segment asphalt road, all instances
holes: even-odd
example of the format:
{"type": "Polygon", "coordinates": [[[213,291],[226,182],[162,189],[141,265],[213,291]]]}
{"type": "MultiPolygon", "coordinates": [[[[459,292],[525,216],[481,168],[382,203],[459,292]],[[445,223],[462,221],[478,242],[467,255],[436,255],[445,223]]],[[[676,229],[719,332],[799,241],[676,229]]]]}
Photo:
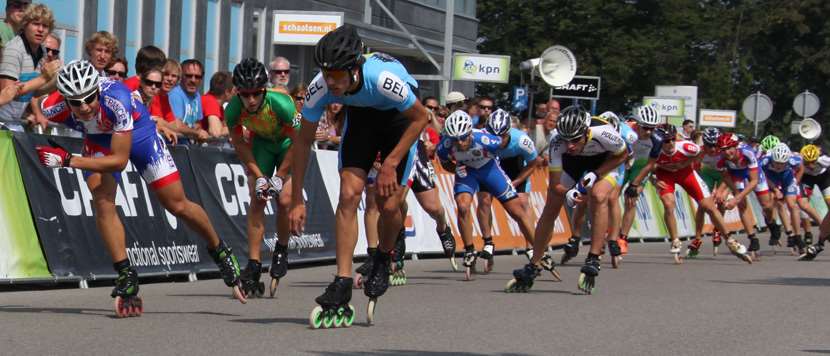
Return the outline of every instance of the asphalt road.
{"type": "Polygon", "coordinates": [[[0,292],[0,349],[3,354],[207,354],[416,355],[558,354],[563,355],[765,355],[830,354],[830,309],[827,302],[830,291],[830,255],[823,255],[813,262],[798,262],[786,252],[765,251],[763,260],[750,266],[727,254],[711,257],[711,244],[707,240],[701,257],[675,266],[665,243],[633,244],[620,269],[615,270],[604,260],[596,294],[589,296],[579,294],[575,284],[586,249],[584,245],[576,263],[560,267],[564,282],[557,283],[544,273],[529,294],[507,294],[502,291],[512,269],[523,265],[524,257],[499,255],[493,273],[475,275],[476,281],[464,282],[462,272],[451,272],[447,259],[407,261],[408,285],[391,288],[379,303],[375,326],[365,326],[366,297],[356,289],[352,301],[358,313],[352,328],[310,330],[307,318],[316,298],[333,278],[333,265],[292,269],[280,287],[278,299],[257,299],[243,305],[229,298],[230,292],[220,280],[142,284],[145,312],[140,318],[116,319],[112,311],[111,287],[0,292]]]}

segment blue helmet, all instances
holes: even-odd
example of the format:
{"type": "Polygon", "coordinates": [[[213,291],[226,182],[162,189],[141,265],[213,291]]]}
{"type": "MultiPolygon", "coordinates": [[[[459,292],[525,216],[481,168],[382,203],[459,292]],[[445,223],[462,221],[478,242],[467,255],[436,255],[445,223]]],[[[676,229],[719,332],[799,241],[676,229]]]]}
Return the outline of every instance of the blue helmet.
{"type": "Polygon", "coordinates": [[[500,136],[508,132],[511,127],[511,119],[509,113],[502,109],[498,109],[490,114],[488,119],[485,125],[485,128],[489,133],[500,136]]]}

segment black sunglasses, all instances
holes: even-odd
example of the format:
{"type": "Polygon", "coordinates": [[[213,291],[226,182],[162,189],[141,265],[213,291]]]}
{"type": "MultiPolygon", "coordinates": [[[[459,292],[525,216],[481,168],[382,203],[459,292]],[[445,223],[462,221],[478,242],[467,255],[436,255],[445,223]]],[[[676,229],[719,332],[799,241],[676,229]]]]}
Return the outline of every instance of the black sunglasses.
{"type": "Polygon", "coordinates": [[[293,98],[297,101],[304,101],[305,99],[305,97],[303,96],[296,96],[293,98]]]}
{"type": "Polygon", "coordinates": [[[90,105],[97,100],[98,94],[97,89],[86,96],[82,98],[65,98],[66,102],[70,105],[75,107],[79,107],[85,104],[90,105]]]}
{"type": "Polygon", "coordinates": [[[117,76],[122,78],[126,78],[127,74],[127,72],[125,71],[105,70],[106,74],[109,76],[117,76]]]}
{"type": "Polygon", "coordinates": [[[437,106],[426,106],[426,108],[429,108],[427,109],[434,111],[436,111],[440,108],[437,106]]]}
{"type": "Polygon", "coordinates": [[[260,90],[252,92],[243,92],[239,91],[237,94],[239,97],[244,99],[245,98],[256,97],[264,93],[266,91],[263,89],[261,90],[260,90]]]}
{"type": "Polygon", "coordinates": [[[162,88],[162,82],[160,81],[154,81],[147,79],[142,79],[142,81],[144,84],[145,85],[153,87],[160,89],[162,88]]]}
{"type": "Polygon", "coordinates": [[[184,76],[185,78],[202,79],[203,77],[203,75],[195,74],[185,74],[184,76]]]}
{"type": "Polygon", "coordinates": [[[479,105],[479,108],[482,110],[492,110],[493,108],[493,106],[487,106],[479,105]]]}
{"type": "Polygon", "coordinates": [[[58,56],[60,53],[60,49],[54,49],[46,47],[45,48],[45,52],[46,50],[47,54],[51,54],[55,56],[58,56]]]}
{"type": "Polygon", "coordinates": [[[270,72],[272,74],[289,74],[290,72],[290,70],[283,70],[271,69],[270,72]]]}

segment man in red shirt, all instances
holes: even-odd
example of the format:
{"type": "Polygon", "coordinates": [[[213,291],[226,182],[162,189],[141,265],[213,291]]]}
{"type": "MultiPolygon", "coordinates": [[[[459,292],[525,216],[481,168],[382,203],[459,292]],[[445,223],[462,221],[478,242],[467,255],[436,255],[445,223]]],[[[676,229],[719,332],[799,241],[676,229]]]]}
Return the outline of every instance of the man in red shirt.
{"type": "MultiPolygon", "coordinates": [[[[135,64],[136,75],[124,80],[123,84],[132,91],[139,90],[141,80],[139,75],[151,69],[161,69],[164,65],[166,61],[166,56],[162,50],[152,45],[148,45],[140,49],[136,55],[135,64]]],[[[167,140],[175,144],[177,141],[177,135],[175,129],[167,123],[175,122],[175,118],[170,107],[166,93],[161,93],[153,98],[152,102],[148,105],[148,109],[153,120],[156,121],[158,130],[167,140]]]]}
{"type": "Polygon", "coordinates": [[[203,115],[203,120],[201,120],[201,127],[209,133],[211,137],[223,137],[228,136],[228,129],[224,121],[224,104],[230,100],[235,94],[231,73],[226,71],[221,71],[216,73],[211,77],[209,92],[201,96],[203,115]]]}

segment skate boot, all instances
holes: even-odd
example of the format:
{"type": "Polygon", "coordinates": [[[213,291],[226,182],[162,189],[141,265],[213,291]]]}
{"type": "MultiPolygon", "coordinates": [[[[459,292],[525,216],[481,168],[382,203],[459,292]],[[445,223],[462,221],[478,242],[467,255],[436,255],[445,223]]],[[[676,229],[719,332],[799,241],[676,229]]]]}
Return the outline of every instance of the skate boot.
{"type": "Polygon", "coordinates": [[[622,259],[622,254],[620,240],[608,240],[608,248],[611,259],[612,266],[615,270],[620,267],[622,259]]]}
{"type": "MultiPolygon", "coordinates": [[[[771,236],[769,240],[768,245],[774,248],[782,245],[780,239],[776,239],[771,236]]],[[[788,242],[791,237],[790,238],[790,234],[788,234],[788,242]]]]}
{"type": "Polygon", "coordinates": [[[492,271],[494,262],[494,252],[495,248],[491,238],[484,238],[484,245],[482,250],[479,254],[479,258],[482,258],[484,261],[484,273],[489,273],[492,271]]]}
{"type": "Polygon", "coordinates": [[[713,248],[713,256],[717,256],[718,254],[718,247],[721,245],[722,241],[722,237],[721,233],[717,230],[715,230],[714,229],[712,238],[713,248]]]}
{"type": "Polygon", "coordinates": [[[580,274],[578,282],[578,289],[588,295],[593,294],[596,284],[596,278],[601,268],[600,263],[599,256],[595,255],[589,253],[582,268],[580,270],[580,274]]]}
{"type": "MultiPolygon", "coordinates": [[[[768,229],[770,233],[770,238],[775,240],[779,240],[781,236],[781,226],[777,224],[777,223],[773,221],[774,222],[766,225],[768,225],[768,229]]],[[[750,247],[750,251],[752,251],[751,249],[750,247]]]]}
{"type": "Polygon", "coordinates": [[[551,255],[546,252],[540,261],[540,266],[545,270],[551,273],[552,277],[558,282],[562,282],[561,276],[556,269],[556,265],[551,255]]]}
{"type": "Polygon", "coordinates": [[[811,232],[810,231],[806,231],[804,234],[804,243],[807,245],[811,245],[813,242],[813,236],[811,232]]]}
{"type": "Polygon", "coordinates": [[[680,254],[681,253],[682,245],[681,241],[679,239],[675,239],[671,241],[670,252],[673,256],[675,261],[675,264],[681,264],[682,262],[682,258],[680,254]]]}
{"type": "Polygon", "coordinates": [[[702,239],[693,239],[689,244],[687,247],[687,253],[686,257],[692,259],[696,258],[698,256],[700,247],[702,246],[702,239]]]}
{"type": "Polygon", "coordinates": [[[620,234],[620,235],[617,241],[620,249],[621,255],[626,255],[628,252],[628,247],[629,241],[628,243],[628,238],[626,235],[620,234]]]}
{"type": "Polygon", "coordinates": [[[454,255],[456,248],[456,243],[451,230],[449,226],[442,232],[438,233],[444,253],[445,257],[449,258],[453,271],[458,271],[458,266],[455,260],[454,255]]]}
{"type": "Polygon", "coordinates": [[[355,310],[353,306],[349,304],[351,297],[351,287],[353,283],[352,278],[336,277],[334,281],[328,285],[324,293],[316,298],[315,302],[320,305],[312,309],[309,318],[309,324],[312,329],[347,327],[351,326],[354,320],[355,314],[355,310]]]}
{"type": "Polygon", "coordinates": [[[208,249],[209,254],[219,268],[219,271],[225,284],[233,289],[233,296],[242,303],[247,303],[244,294],[241,289],[240,270],[236,256],[233,254],[232,249],[223,241],[221,239],[219,244],[215,250],[208,249]]]}
{"type": "Polygon", "coordinates": [[[808,247],[807,246],[805,253],[801,255],[798,259],[798,261],[812,261],[823,251],[824,247],[819,243],[817,243],[808,247]]]}
{"type": "MultiPolygon", "coordinates": [[[[760,253],[760,243],[758,238],[753,234],[752,234],[748,236],[748,238],[750,242],[748,248],[749,254],[751,258],[755,261],[759,261],[761,256],[760,253]]],[[[773,228],[769,229],[772,230],[773,228]]]]}
{"type": "Polygon", "coordinates": [[[276,295],[276,291],[279,284],[280,279],[287,274],[288,264],[288,246],[284,246],[277,242],[272,255],[272,261],[269,273],[271,277],[270,290],[270,295],[272,298],[276,295]]]}
{"type": "Polygon", "coordinates": [[[731,253],[740,259],[752,265],[753,260],[748,254],[747,256],[747,251],[746,247],[741,244],[732,236],[728,236],[726,242],[728,248],[731,253]]]}
{"type": "Polygon", "coordinates": [[[356,269],[355,274],[354,283],[353,287],[356,289],[360,289],[363,288],[363,284],[366,276],[368,276],[372,268],[372,264],[374,260],[373,255],[377,253],[377,248],[367,248],[367,258],[361,266],[356,269]]]}
{"type": "Polygon", "coordinates": [[[111,293],[111,297],[115,298],[114,303],[114,309],[117,317],[122,318],[126,317],[141,316],[143,312],[143,306],[142,299],[137,295],[139,291],[139,284],[138,275],[135,269],[131,267],[128,260],[115,264],[118,272],[118,276],[115,282],[116,284],[111,293]]]}
{"type": "Polygon", "coordinates": [[[529,291],[532,287],[535,279],[540,273],[542,269],[528,262],[524,267],[513,271],[513,277],[506,285],[504,291],[507,293],[512,293],[516,292],[525,293],[529,291]]]}
{"type": "Polygon", "coordinates": [[[264,296],[264,283],[260,281],[261,271],[262,265],[259,261],[250,259],[245,269],[240,273],[241,286],[246,298],[260,298],[264,296]]]}
{"type": "Polygon", "coordinates": [[[369,299],[367,307],[367,323],[372,326],[374,319],[374,313],[378,298],[385,293],[389,286],[391,268],[390,264],[392,259],[391,253],[378,250],[372,257],[371,268],[364,282],[364,293],[369,299]]]}
{"type": "Polygon", "coordinates": [[[577,255],[579,251],[579,246],[581,238],[573,235],[563,247],[564,253],[560,261],[560,264],[564,265],[571,259],[577,255]]]}
{"type": "Polygon", "coordinates": [[[792,237],[794,241],[795,248],[797,251],[799,256],[804,254],[806,249],[807,245],[800,235],[792,235],[792,237]]]}
{"type": "Polygon", "coordinates": [[[478,254],[474,249],[472,245],[465,247],[465,253],[463,259],[463,265],[465,269],[465,281],[472,281],[472,275],[475,271],[475,266],[478,254]]]}
{"type": "Polygon", "coordinates": [[[787,247],[789,248],[791,255],[796,256],[798,256],[797,251],[795,237],[793,236],[788,236],[787,241],[787,247]]]}
{"type": "Polygon", "coordinates": [[[406,274],[404,269],[406,248],[405,237],[405,230],[401,229],[395,244],[392,257],[392,272],[390,275],[390,285],[395,286],[406,285],[406,274]]]}

